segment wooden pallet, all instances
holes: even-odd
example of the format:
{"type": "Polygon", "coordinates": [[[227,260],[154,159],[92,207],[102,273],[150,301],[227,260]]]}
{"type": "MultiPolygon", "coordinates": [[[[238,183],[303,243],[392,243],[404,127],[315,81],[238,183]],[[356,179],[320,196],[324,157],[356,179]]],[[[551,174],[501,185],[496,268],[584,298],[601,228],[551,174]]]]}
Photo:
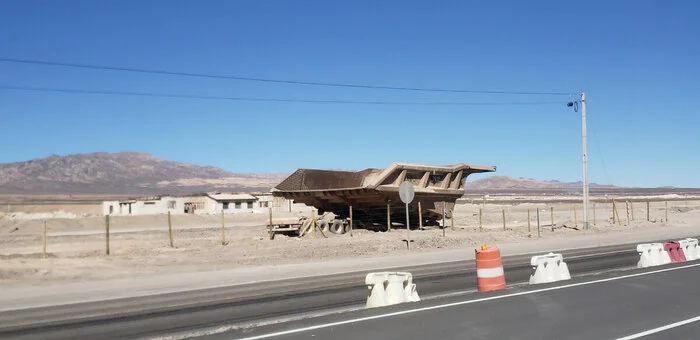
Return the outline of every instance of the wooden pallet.
{"type": "Polygon", "coordinates": [[[268,229],[270,236],[270,240],[274,239],[275,234],[280,233],[296,232],[298,233],[301,228],[303,222],[296,220],[292,221],[284,221],[280,222],[266,223],[266,228],[268,229]]]}

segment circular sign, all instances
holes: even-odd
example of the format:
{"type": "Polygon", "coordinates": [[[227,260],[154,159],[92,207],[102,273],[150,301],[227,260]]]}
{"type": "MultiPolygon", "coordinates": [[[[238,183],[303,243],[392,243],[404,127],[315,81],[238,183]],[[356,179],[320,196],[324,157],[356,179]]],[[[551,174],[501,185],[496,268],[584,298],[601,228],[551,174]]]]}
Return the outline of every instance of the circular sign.
{"type": "Polygon", "coordinates": [[[414,186],[411,182],[407,181],[405,181],[400,185],[399,190],[399,194],[400,198],[403,203],[407,204],[411,203],[414,198],[414,186]]]}

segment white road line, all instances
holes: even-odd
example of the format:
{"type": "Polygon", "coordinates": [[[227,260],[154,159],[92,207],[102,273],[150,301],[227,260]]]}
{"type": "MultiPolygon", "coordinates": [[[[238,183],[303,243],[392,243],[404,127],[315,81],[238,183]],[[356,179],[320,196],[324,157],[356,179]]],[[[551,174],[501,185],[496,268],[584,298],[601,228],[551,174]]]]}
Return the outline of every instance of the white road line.
{"type": "Polygon", "coordinates": [[[630,335],[616,339],[614,340],[631,340],[639,338],[667,330],[678,327],[695,322],[700,321],[700,316],[698,316],[693,318],[666,325],[664,326],[652,329],[642,332],[630,335]]]}
{"type": "Polygon", "coordinates": [[[472,304],[487,301],[504,299],[512,297],[528,295],[557,290],[595,284],[660,273],[696,267],[700,266],[700,264],[695,264],[678,267],[669,268],[646,272],[584,282],[527,291],[495,296],[440,305],[419,308],[377,315],[347,320],[293,329],[250,337],[242,338],[238,340],[252,340],[265,339],[304,332],[331,327],[385,318],[428,311],[453,307],[458,306],[472,304]]]}
{"type": "MultiPolygon", "coordinates": [[[[571,256],[565,257],[565,260],[567,260],[579,258],[593,257],[597,256],[608,255],[631,252],[630,251],[630,249],[629,249],[625,250],[607,252],[581,255],[571,256]]],[[[634,250],[635,249],[631,249],[632,250],[634,250]]]]}

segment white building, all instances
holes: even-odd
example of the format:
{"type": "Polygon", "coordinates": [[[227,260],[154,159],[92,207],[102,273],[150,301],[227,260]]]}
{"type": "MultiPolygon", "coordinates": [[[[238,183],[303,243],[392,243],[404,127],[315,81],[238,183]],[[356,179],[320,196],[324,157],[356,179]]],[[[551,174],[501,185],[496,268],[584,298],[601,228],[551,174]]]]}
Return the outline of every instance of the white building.
{"type": "Polygon", "coordinates": [[[143,199],[139,199],[116,201],[107,201],[103,202],[103,215],[142,215],[165,214],[170,211],[173,214],[184,213],[185,197],[180,197],[163,196],[159,197],[152,197],[143,199]]]}
{"type": "Polygon", "coordinates": [[[215,194],[208,194],[206,197],[213,201],[209,206],[213,207],[214,210],[207,212],[211,214],[219,214],[222,210],[225,214],[261,212],[265,210],[258,207],[258,198],[249,194],[222,194],[219,193],[215,194]]]}
{"type": "Polygon", "coordinates": [[[275,197],[268,193],[254,194],[239,194],[211,193],[186,196],[160,196],[118,201],[103,201],[103,214],[116,216],[141,215],[174,214],[187,214],[210,215],[220,214],[223,210],[225,214],[248,213],[266,213],[270,207],[275,211],[299,211],[309,209],[304,204],[296,204],[289,200],[283,198],[275,197]]]}

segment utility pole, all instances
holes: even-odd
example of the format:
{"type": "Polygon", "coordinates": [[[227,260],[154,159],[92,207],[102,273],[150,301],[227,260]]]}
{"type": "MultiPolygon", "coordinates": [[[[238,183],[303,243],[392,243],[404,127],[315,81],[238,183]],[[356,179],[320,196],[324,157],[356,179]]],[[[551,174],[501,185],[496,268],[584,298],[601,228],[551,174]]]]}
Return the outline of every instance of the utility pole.
{"type": "MultiPolygon", "coordinates": [[[[583,225],[584,229],[589,229],[589,220],[588,216],[589,210],[589,194],[588,175],[587,142],[587,134],[586,111],[586,96],[584,91],[580,93],[582,129],[582,157],[583,179],[583,225]]],[[[576,113],[578,110],[578,102],[574,101],[575,102],[568,102],[567,107],[573,107],[576,113]]]]}
{"type": "Polygon", "coordinates": [[[583,90],[581,93],[581,104],[582,134],[582,156],[583,178],[583,223],[584,229],[589,229],[588,209],[589,199],[588,173],[587,146],[587,134],[586,111],[586,98],[585,93],[583,90]]]}

